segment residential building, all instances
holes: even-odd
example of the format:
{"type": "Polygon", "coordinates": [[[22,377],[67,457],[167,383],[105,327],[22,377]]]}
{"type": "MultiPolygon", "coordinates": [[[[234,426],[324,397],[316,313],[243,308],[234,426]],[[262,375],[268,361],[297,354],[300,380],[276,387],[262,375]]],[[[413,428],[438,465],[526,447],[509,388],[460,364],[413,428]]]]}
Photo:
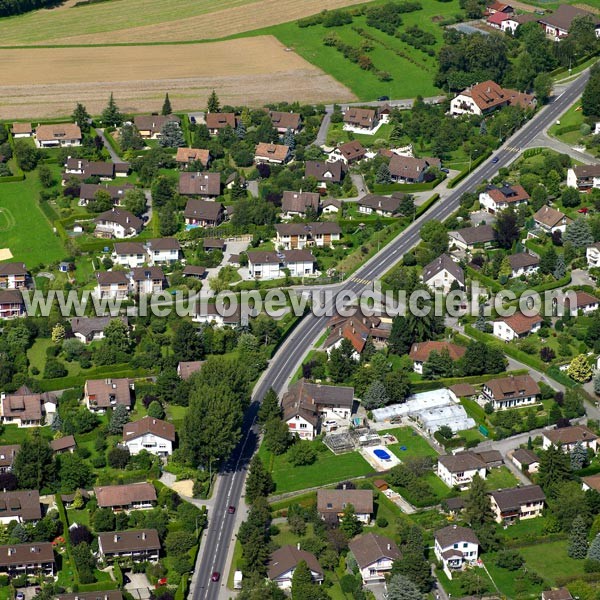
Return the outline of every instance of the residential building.
{"type": "Polygon", "coordinates": [[[444,253],[423,268],[422,277],[422,281],[432,289],[442,291],[447,294],[451,290],[453,285],[464,289],[465,281],[464,271],[448,254],[444,253]]]}
{"type": "Polygon", "coordinates": [[[131,455],[135,455],[144,450],[152,454],[163,457],[172,455],[173,445],[175,441],[175,428],[172,424],[165,421],[148,416],[142,417],[142,419],[125,424],[123,428],[123,443],[129,450],[131,455]]]}
{"type": "Polygon", "coordinates": [[[128,327],[128,321],[127,317],[121,316],[107,317],[75,317],[70,320],[73,336],[86,345],[94,341],[104,339],[104,332],[106,328],[112,320],[117,319],[121,321],[124,325],[128,327]]]}
{"type": "Polygon", "coordinates": [[[11,577],[16,577],[21,575],[38,577],[41,575],[47,577],[53,577],[56,572],[56,566],[52,543],[48,542],[32,542],[20,544],[4,545],[0,546],[0,574],[5,574],[11,577]]]}
{"type": "Polygon", "coordinates": [[[11,445],[4,445],[0,446],[0,473],[4,473],[11,472],[13,463],[16,455],[20,449],[20,445],[16,444],[11,445]]]}
{"type": "Polygon", "coordinates": [[[81,129],[77,124],[70,123],[60,124],[38,125],[35,132],[35,143],[38,148],[52,148],[74,146],[80,146],[82,139],[81,129]]]}
{"type": "Polygon", "coordinates": [[[510,208],[518,209],[521,206],[526,206],[529,200],[529,195],[521,185],[510,185],[506,183],[500,187],[493,185],[487,185],[485,190],[479,194],[479,201],[482,208],[491,214],[495,214],[510,208]]]}
{"type": "Polygon", "coordinates": [[[356,129],[362,129],[370,131],[376,127],[379,121],[377,112],[375,109],[371,109],[355,107],[348,107],[343,115],[343,121],[345,126],[356,129]]]}
{"type": "Polygon", "coordinates": [[[496,239],[496,233],[494,229],[491,225],[481,225],[473,227],[469,227],[454,231],[449,231],[450,246],[455,247],[460,250],[470,251],[476,248],[482,248],[489,244],[492,244],[496,239]]]}
{"type": "Polygon", "coordinates": [[[339,161],[332,162],[316,161],[306,161],[305,166],[305,177],[313,177],[321,184],[321,187],[326,187],[327,183],[336,184],[340,184],[345,174],[346,167],[343,161],[339,161]]]}
{"type": "Polygon", "coordinates": [[[547,233],[552,233],[558,230],[564,233],[568,224],[573,222],[571,218],[565,215],[561,212],[544,204],[533,216],[536,226],[547,233]]]}
{"type": "Polygon", "coordinates": [[[67,435],[62,437],[54,439],[50,442],[50,446],[54,454],[73,453],[77,446],[76,441],[73,435],[67,435]]]}
{"type": "Polygon", "coordinates": [[[286,145],[260,142],[256,145],[254,160],[256,164],[266,163],[277,164],[285,164],[290,158],[291,154],[290,147],[286,145]]]}
{"type": "Polygon", "coordinates": [[[329,155],[329,160],[341,160],[347,165],[353,164],[363,159],[366,155],[366,150],[359,141],[353,140],[354,141],[349,141],[339,145],[329,155]]]}
{"type": "Polygon", "coordinates": [[[596,452],[597,448],[597,437],[588,427],[581,425],[576,425],[567,427],[545,430],[542,434],[542,448],[545,450],[554,445],[569,453],[577,444],[581,443],[584,447],[596,452]]]}
{"type": "Polygon", "coordinates": [[[217,135],[222,130],[228,127],[235,129],[236,125],[236,118],[234,113],[220,113],[217,112],[213,113],[207,113],[205,117],[206,125],[209,130],[210,135],[217,135]]]}
{"type": "Polygon", "coordinates": [[[140,267],[148,262],[148,258],[145,246],[142,242],[122,242],[114,244],[114,249],[111,258],[114,264],[131,268],[140,267]]]}
{"type": "Polygon", "coordinates": [[[11,319],[26,316],[26,310],[22,294],[20,290],[6,290],[0,289],[0,320],[5,319],[11,319]]]}
{"type": "MultiPolygon", "coordinates": [[[[65,170],[62,174],[62,185],[65,186],[72,178],[82,182],[86,179],[93,177],[97,177],[102,181],[109,181],[117,177],[127,176],[131,166],[127,163],[116,163],[100,161],[91,161],[74,157],[68,157],[65,166],[65,170]]],[[[133,189],[135,186],[128,186],[128,189],[133,189]]],[[[93,198],[87,195],[88,200],[93,198]]]]}
{"type": "Polygon", "coordinates": [[[349,542],[349,549],[354,556],[358,565],[363,584],[381,582],[385,581],[385,576],[391,572],[394,561],[400,559],[402,555],[397,545],[392,539],[373,533],[366,533],[355,538],[349,542]]]}
{"type": "Polygon", "coordinates": [[[105,590],[107,591],[84,592],[79,591],[74,593],[58,594],[55,597],[56,600],[123,600],[123,596],[121,590],[105,590]]]}
{"type": "MultiPolygon", "coordinates": [[[[430,168],[440,168],[441,164],[439,159],[430,157],[422,158],[416,158],[408,156],[402,156],[394,153],[389,162],[389,169],[392,181],[402,183],[420,183],[425,181],[426,175],[430,168]]],[[[433,175],[430,180],[434,180],[433,175]]]]}
{"type": "Polygon", "coordinates": [[[302,250],[288,250],[280,252],[268,251],[258,251],[248,252],[248,262],[249,278],[266,280],[282,278],[286,276],[286,270],[289,270],[290,276],[295,277],[315,276],[315,259],[310,251],[304,249],[302,250]]]}
{"type": "Polygon", "coordinates": [[[517,448],[512,454],[512,461],[518,469],[532,473],[537,473],[539,469],[539,458],[533,451],[526,448],[517,448]]]}
{"type": "Polygon", "coordinates": [[[39,494],[38,490],[22,490],[18,491],[4,491],[0,492],[0,523],[6,525],[12,521],[20,523],[35,523],[42,518],[42,514],[39,494]]]}
{"type": "Polygon", "coordinates": [[[109,271],[105,272],[95,272],[97,283],[94,293],[100,299],[108,298],[119,299],[124,299],[128,296],[129,290],[129,280],[127,274],[123,271],[109,271]]]}
{"type": "Polygon", "coordinates": [[[139,115],[134,117],[134,124],[143,139],[159,139],[162,135],[162,131],[165,125],[170,122],[174,122],[180,125],[180,118],[175,115],[139,115]]]}
{"type": "Polygon", "coordinates": [[[585,476],[581,478],[582,486],[583,491],[594,490],[600,492],[600,474],[596,474],[589,476],[585,476]]]}
{"type": "Polygon", "coordinates": [[[204,250],[208,252],[215,251],[213,250],[225,251],[226,246],[226,242],[222,239],[218,238],[203,238],[202,242],[204,250]]]}
{"type": "Polygon", "coordinates": [[[194,227],[216,227],[225,219],[224,206],[219,202],[214,202],[203,200],[192,199],[188,200],[183,214],[186,224],[189,228],[194,227]]]}
{"type": "Polygon", "coordinates": [[[300,131],[302,124],[302,117],[299,113],[290,112],[270,111],[269,114],[273,126],[281,136],[289,131],[294,135],[300,131]]]}
{"type": "Polygon", "coordinates": [[[501,13],[508,16],[514,14],[514,9],[511,5],[505,4],[496,0],[491,4],[487,6],[486,10],[487,14],[492,14],[501,13]]]}
{"type": "Polygon", "coordinates": [[[492,403],[494,410],[503,410],[511,408],[515,408],[537,403],[538,397],[541,392],[538,383],[529,374],[525,375],[512,375],[505,377],[492,379],[483,384],[483,395],[485,400],[492,403]]]}
{"type": "Polygon", "coordinates": [[[544,508],[546,496],[539,485],[527,485],[513,488],[495,490],[490,493],[490,504],[497,523],[511,524],[518,521],[537,517],[541,516],[544,508]]]}
{"type": "Polygon", "coordinates": [[[570,290],[565,294],[563,312],[569,313],[573,316],[577,316],[580,312],[584,315],[588,315],[595,312],[598,309],[600,301],[595,296],[584,291],[574,291],[570,290]]]}
{"type": "Polygon", "coordinates": [[[539,16],[534,13],[524,13],[522,14],[509,16],[504,20],[502,22],[500,27],[503,32],[508,33],[514,35],[516,31],[519,26],[529,22],[537,22],[539,16]]]}
{"type": "Polygon", "coordinates": [[[185,277],[190,277],[198,279],[202,279],[206,273],[206,268],[202,266],[186,265],[183,270],[182,275],[185,277]]]}
{"type": "Polygon", "coordinates": [[[109,194],[114,205],[118,206],[122,205],[124,199],[127,191],[136,189],[134,185],[128,183],[121,185],[95,184],[83,183],[80,186],[80,191],[79,195],[80,201],[80,205],[87,205],[96,199],[98,192],[102,191],[109,194]]]}
{"type": "Polygon", "coordinates": [[[296,568],[301,561],[305,562],[310,570],[313,582],[321,584],[324,579],[324,572],[317,559],[312,553],[302,550],[298,547],[291,545],[286,545],[273,552],[267,567],[267,575],[268,579],[276,583],[279,588],[287,590],[291,589],[293,575],[296,568]]]}
{"type": "Polygon", "coordinates": [[[556,589],[543,591],[541,596],[542,600],[574,600],[570,592],[565,588],[560,588],[556,589]]]}
{"type": "Polygon", "coordinates": [[[452,571],[460,571],[469,565],[473,565],[477,562],[479,555],[479,541],[474,531],[467,527],[462,527],[455,525],[450,525],[439,530],[434,533],[434,551],[437,558],[443,565],[444,570],[447,576],[452,579],[452,571]]]}
{"type": "Polygon", "coordinates": [[[312,384],[302,378],[289,387],[282,399],[283,419],[292,433],[296,434],[302,439],[313,440],[319,430],[320,420],[337,419],[343,419],[348,420],[353,413],[354,405],[354,391],[352,387],[312,384]]]}
{"type": "Polygon", "coordinates": [[[515,312],[513,315],[499,319],[493,322],[493,335],[498,338],[506,342],[510,342],[516,339],[525,337],[540,330],[543,320],[541,316],[537,314],[531,316],[527,316],[520,312],[515,312]]]}
{"type": "Polygon", "coordinates": [[[16,122],[11,125],[11,133],[14,139],[24,138],[28,138],[33,136],[33,130],[30,122],[24,122],[20,123],[16,122]]]}
{"type": "Polygon", "coordinates": [[[13,262],[11,263],[0,263],[0,289],[21,289],[25,288],[27,284],[28,274],[25,263],[19,262],[13,262]]]}
{"type": "Polygon", "coordinates": [[[451,396],[456,403],[460,403],[459,402],[461,398],[467,398],[474,399],[477,395],[477,391],[474,386],[468,383],[459,383],[448,387],[448,392],[449,390],[451,396]]]}
{"type": "Polygon", "coordinates": [[[321,201],[321,212],[326,215],[333,214],[338,214],[342,209],[342,201],[330,198],[327,198],[321,201]]]}
{"type": "Polygon", "coordinates": [[[567,186],[577,189],[582,192],[588,192],[594,189],[600,189],[600,164],[593,165],[579,165],[567,170],[567,186]]]}
{"type": "Polygon", "coordinates": [[[589,268],[595,268],[600,267],[600,241],[587,247],[586,251],[586,255],[587,263],[589,268]]]}
{"type": "Polygon", "coordinates": [[[316,218],[319,210],[319,193],[307,192],[284,191],[282,198],[282,218],[286,219],[291,218],[296,216],[305,217],[309,214],[316,218]]]}
{"type": "Polygon", "coordinates": [[[229,307],[222,305],[218,306],[214,303],[199,302],[198,313],[193,318],[194,322],[210,324],[219,328],[227,326],[232,327],[237,327],[242,324],[247,325],[248,321],[248,316],[255,316],[254,314],[250,315],[242,315],[241,308],[238,303],[233,307],[229,307]]]}
{"type": "Polygon", "coordinates": [[[192,375],[200,371],[204,361],[179,361],[177,369],[177,373],[180,378],[184,380],[189,380],[192,375]]]}
{"type": "Polygon", "coordinates": [[[413,362],[413,368],[416,373],[423,374],[423,366],[429,359],[431,353],[435,351],[439,354],[447,352],[453,362],[458,361],[466,353],[466,348],[446,341],[426,341],[412,344],[409,353],[409,357],[413,362]]]}
{"type": "Polygon", "coordinates": [[[359,212],[368,215],[370,215],[374,213],[384,217],[390,217],[397,216],[402,198],[399,196],[393,196],[389,197],[372,194],[367,194],[358,200],[358,208],[359,212]]]}
{"type": "Polygon", "coordinates": [[[450,106],[450,113],[453,115],[470,114],[482,116],[490,113],[499,108],[510,105],[527,109],[535,107],[535,99],[533,95],[526,94],[515,90],[503,88],[494,81],[489,80],[477,84],[463,91],[452,99],[450,106]]]}
{"type": "Polygon", "coordinates": [[[527,252],[521,252],[509,256],[508,259],[511,269],[511,277],[514,278],[519,277],[523,275],[527,276],[538,272],[539,268],[540,259],[536,256],[527,252]]]}
{"type": "Polygon", "coordinates": [[[328,325],[330,332],[328,336],[323,344],[323,348],[329,355],[333,349],[338,348],[344,339],[350,341],[354,349],[353,358],[358,361],[368,341],[370,338],[377,349],[385,348],[392,327],[387,327],[382,323],[382,319],[376,316],[367,316],[357,311],[356,313],[348,317],[336,315],[329,320],[328,325]]]}
{"type": "Polygon", "coordinates": [[[593,22],[595,27],[596,37],[600,37],[600,18],[591,12],[572,5],[565,4],[561,4],[552,12],[548,12],[537,19],[543,28],[547,36],[555,41],[558,41],[568,36],[571,25],[576,18],[583,17],[589,17],[593,22]]]}
{"type": "Polygon", "coordinates": [[[158,293],[162,291],[166,285],[167,281],[162,269],[156,266],[150,267],[139,267],[132,269],[129,276],[132,292],[137,295],[144,294],[148,295],[158,293]]]}
{"type": "Polygon", "coordinates": [[[23,386],[11,394],[2,392],[0,395],[1,409],[1,420],[3,424],[16,424],[19,428],[30,427],[38,427],[45,424],[49,424],[49,420],[56,411],[56,399],[48,393],[33,393],[25,386],[23,386]]]}
{"type": "Polygon", "coordinates": [[[481,478],[485,479],[487,474],[485,462],[476,453],[469,451],[454,454],[438,456],[437,474],[440,479],[450,487],[457,487],[461,489],[467,489],[470,485],[474,476],[478,474],[481,478]]]}
{"type": "Polygon", "coordinates": [[[502,30],[502,23],[510,17],[506,14],[501,12],[496,12],[489,15],[486,20],[487,25],[495,29],[502,30]]]}
{"type": "Polygon", "coordinates": [[[133,383],[128,379],[123,378],[119,379],[108,379],[90,380],[86,380],[84,387],[84,401],[89,410],[93,412],[103,413],[107,408],[113,408],[118,405],[123,405],[130,409],[132,402],[131,392],[133,388],[133,383]]]}
{"type": "Polygon", "coordinates": [[[157,498],[156,491],[153,485],[146,482],[130,484],[94,487],[94,492],[97,502],[99,508],[109,508],[115,511],[123,511],[149,509],[155,505],[157,498]]]}
{"type": "Polygon", "coordinates": [[[356,518],[364,524],[369,524],[374,511],[373,504],[373,492],[370,490],[346,489],[324,489],[322,488],[317,490],[317,511],[320,517],[324,520],[335,523],[339,521],[350,504],[354,509],[356,518]]]}
{"type": "Polygon", "coordinates": [[[208,168],[210,161],[210,153],[208,149],[186,148],[179,147],[177,151],[175,159],[176,163],[183,169],[188,169],[192,165],[200,164],[204,169],[208,168]]]}
{"type": "Polygon", "coordinates": [[[221,180],[220,173],[216,172],[192,172],[186,171],[179,174],[178,190],[181,195],[186,196],[191,196],[208,200],[213,199],[221,194],[221,180]]]}
{"type": "Polygon", "coordinates": [[[115,207],[100,214],[94,219],[94,223],[96,223],[95,236],[103,238],[110,238],[112,237],[121,239],[134,236],[142,231],[143,221],[128,211],[123,209],[115,207]]]}
{"type": "Polygon", "coordinates": [[[162,264],[170,265],[180,260],[181,256],[181,246],[178,240],[175,238],[168,237],[168,238],[149,239],[146,243],[146,251],[148,256],[149,264],[153,265],[162,264]]]}
{"type": "Polygon", "coordinates": [[[154,529],[144,529],[142,530],[130,530],[124,531],[99,533],[98,538],[98,553],[100,557],[110,563],[117,559],[130,559],[133,563],[148,562],[158,562],[161,547],[157,531],[154,529]]]}
{"type": "Polygon", "coordinates": [[[310,223],[283,223],[275,225],[276,235],[275,241],[276,247],[284,250],[297,249],[302,249],[308,246],[327,247],[332,247],[336,241],[340,241],[341,235],[341,228],[336,222],[312,222],[310,223]]]}

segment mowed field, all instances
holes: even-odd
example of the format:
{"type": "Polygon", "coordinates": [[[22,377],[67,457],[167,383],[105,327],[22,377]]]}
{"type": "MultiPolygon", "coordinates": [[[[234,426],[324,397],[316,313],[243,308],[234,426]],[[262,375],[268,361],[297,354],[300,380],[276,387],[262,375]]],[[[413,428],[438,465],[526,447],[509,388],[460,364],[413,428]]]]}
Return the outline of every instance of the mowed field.
{"type": "Polygon", "coordinates": [[[348,89],[293,52],[289,51],[272,35],[197,44],[148,46],[55,48],[0,49],[0,60],[3,65],[3,81],[11,84],[0,86],[0,119],[65,116],[77,101],[83,102],[92,114],[98,114],[106,104],[109,95],[112,91],[120,108],[126,112],[141,112],[159,109],[165,92],[169,92],[175,110],[202,109],[212,88],[217,90],[222,103],[260,105],[269,102],[298,100],[308,102],[347,101],[355,98],[348,89]]]}
{"type": "Polygon", "coordinates": [[[356,4],[358,0],[110,0],[105,2],[77,7],[68,2],[63,7],[38,11],[0,20],[0,44],[6,46],[22,45],[143,43],[195,40],[216,39],[293,20],[319,12],[324,9],[333,9],[356,4]]]}

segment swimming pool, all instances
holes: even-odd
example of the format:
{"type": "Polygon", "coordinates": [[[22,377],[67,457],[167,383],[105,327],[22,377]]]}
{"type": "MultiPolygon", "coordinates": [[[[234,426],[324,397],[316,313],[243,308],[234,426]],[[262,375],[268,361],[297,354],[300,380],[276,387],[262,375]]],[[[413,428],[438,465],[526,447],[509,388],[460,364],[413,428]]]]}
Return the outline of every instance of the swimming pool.
{"type": "Polygon", "coordinates": [[[381,460],[388,461],[392,458],[391,457],[389,453],[385,450],[380,448],[376,448],[373,452],[376,457],[381,460]]]}

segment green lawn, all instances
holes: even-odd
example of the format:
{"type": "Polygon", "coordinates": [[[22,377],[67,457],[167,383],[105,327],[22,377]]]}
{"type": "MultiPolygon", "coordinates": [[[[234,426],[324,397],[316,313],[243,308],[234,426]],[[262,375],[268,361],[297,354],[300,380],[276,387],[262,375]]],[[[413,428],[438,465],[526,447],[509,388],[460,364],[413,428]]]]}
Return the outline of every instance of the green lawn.
{"type": "Polygon", "coordinates": [[[519,548],[519,551],[526,560],[526,566],[545,579],[550,585],[555,586],[557,578],[568,576],[584,574],[583,561],[571,559],[567,554],[567,550],[568,540],[561,541],[551,542],[541,545],[535,545],[519,548]]]}
{"type": "Polygon", "coordinates": [[[487,490],[493,490],[515,487],[519,482],[510,470],[506,466],[491,469],[488,474],[485,481],[487,490]]]}
{"type": "Polygon", "coordinates": [[[0,183],[0,248],[10,248],[14,260],[25,262],[29,268],[42,264],[46,265],[61,260],[66,256],[66,252],[59,237],[53,233],[51,225],[41,211],[37,203],[39,193],[42,189],[36,173],[29,173],[23,182],[0,183]]]}
{"type": "Polygon", "coordinates": [[[426,440],[410,427],[402,427],[381,431],[380,434],[392,434],[399,442],[388,447],[401,459],[426,456],[437,457],[436,451],[428,444],[426,440]],[[401,449],[402,445],[406,447],[406,451],[401,449]]]}
{"type": "Polygon", "coordinates": [[[79,509],[67,509],[66,513],[69,525],[76,523],[80,525],[86,525],[86,526],[90,524],[89,513],[90,512],[86,509],[77,510],[79,509]]]}
{"type": "Polygon", "coordinates": [[[318,449],[317,460],[311,466],[295,467],[288,462],[286,455],[274,456],[261,446],[259,453],[265,466],[270,469],[276,486],[274,494],[278,494],[326,485],[344,480],[361,476],[371,473],[373,469],[358,452],[352,452],[336,456],[319,441],[314,441],[314,446],[318,449]]]}
{"type": "Polygon", "coordinates": [[[46,362],[46,349],[53,345],[51,338],[38,338],[27,352],[27,356],[30,363],[30,368],[37,367],[40,373],[43,373],[46,362]]]}
{"type": "Polygon", "coordinates": [[[521,569],[515,572],[499,567],[495,564],[496,558],[496,554],[486,554],[483,558],[486,566],[494,582],[498,587],[504,596],[510,598],[539,598],[542,590],[547,588],[542,584],[533,584],[528,575],[528,571],[521,569]]]}
{"type": "MultiPolygon", "coordinates": [[[[394,126],[390,124],[382,124],[374,135],[359,134],[353,133],[351,139],[361,142],[364,146],[368,147],[378,140],[388,140],[394,126]]],[[[350,141],[349,132],[344,130],[342,123],[332,123],[328,131],[327,138],[327,145],[334,145],[348,141],[350,141]]]]}
{"type": "MultiPolygon", "coordinates": [[[[13,444],[20,444],[31,432],[33,428],[20,428],[16,425],[4,425],[0,434],[0,444],[10,445],[13,444]]],[[[53,433],[49,427],[40,428],[41,435],[49,441],[52,439],[52,433],[53,433]]]]}

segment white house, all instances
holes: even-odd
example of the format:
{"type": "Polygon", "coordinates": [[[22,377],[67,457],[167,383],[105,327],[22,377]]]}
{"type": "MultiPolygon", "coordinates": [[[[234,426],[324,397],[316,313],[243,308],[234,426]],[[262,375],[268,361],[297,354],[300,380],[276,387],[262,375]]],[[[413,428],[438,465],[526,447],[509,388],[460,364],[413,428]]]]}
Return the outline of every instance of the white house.
{"type": "Polygon", "coordinates": [[[350,504],[354,509],[356,518],[361,522],[365,524],[369,524],[374,511],[373,498],[373,492],[370,490],[348,489],[324,489],[322,488],[317,490],[317,511],[322,519],[334,523],[339,521],[350,504]]]}
{"type": "Polygon", "coordinates": [[[64,124],[60,124],[38,125],[35,132],[35,143],[38,148],[53,148],[73,146],[80,146],[82,139],[81,129],[77,124],[69,123],[64,124]]]}
{"type": "Polygon", "coordinates": [[[336,222],[313,222],[311,223],[280,223],[275,225],[276,235],[275,241],[276,247],[285,250],[298,249],[302,249],[307,246],[328,247],[332,247],[334,242],[339,241],[341,236],[341,228],[336,222]]]}
{"type": "Polygon", "coordinates": [[[452,580],[452,571],[462,571],[466,566],[475,564],[479,556],[479,541],[476,534],[472,529],[455,525],[450,525],[439,530],[434,533],[434,551],[437,558],[444,566],[444,570],[448,577],[452,580]]]}
{"type": "Polygon", "coordinates": [[[540,392],[539,384],[529,375],[511,375],[506,377],[492,379],[483,384],[483,395],[485,400],[492,403],[494,410],[501,410],[520,407],[537,403],[540,392]]]}
{"type": "Polygon", "coordinates": [[[318,561],[314,555],[295,546],[287,545],[272,553],[267,569],[267,575],[270,580],[276,583],[279,588],[287,590],[291,589],[293,575],[296,568],[301,561],[305,562],[310,570],[312,579],[316,583],[322,583],[324,576],[324,572],[318,561]]]}
{"type": "Polygon", "coordinates": [[[520,520],[535,518],[541,516],[543,511],[546,497],[544,493],[539,485],[526,485],[526,486],[504,489],[495,490],[490,493],[490,503],[497,523],[511,524],[520,520]]]}
{"type": "Polygon", "coordinates": [[[165,421],[148,416],[146,416],[139,420],[125,424],[123,428],[123,443],[129,450],[131,455],[135,455],[144,450],[152,454],[163,457],[172,455],[173,445],[175,441],[175,428],[172,424],[165,421]]]}
{"type": "Polygon", "coordinates": [[[0,398],[1,422],[4,424],[16,424],[18,428],[31,427],[39,427],[50,423],[56,410],[56,399],[47,393],[39,394],[34,394],[25,386],[23,386],[15,392],[11,394],[1,393],[0,398]]]}
{"type": "Polygon", "coordinates": [[[479,456],[472,452],[467,451],[438,457],[437,474],[440,479],[450,487],[458,487],[461,489],[467,489],[470,485],[475,475],[478,474],[481,478],[485,479],[487,474],[485,462],[479,456]]]}
{"type": "Polygon", "coordinates": [[[465,279],[463,270],[449,255],[444,253],[423,268],[422,279],[424,283],[434,290],[440,290],[447,294],[450,290],[452,285],[456,283],[460,288],[464,288],[465,279]]]}
{"type": "Polygon", "coordinates": [[[39,494],[38,490],[6,491],[0,491],[0,523],[7,526],[11,521],[15,521],[19,523],[34,523],[38,521],[42,518],[42,514],[39,494]]]}
{"type": "Polygon", "coordinates": [[[279,253],[271,251],[262,251],[248,252],[248,269],[250,278],[263,280],[283,278],[286,274],[285,269],[289,270],[290,276],[297,277],[313,276],[315,273],[315,259],[311,252],[307,250],[295,249],[297,250],[289,250],[279,253]]]}
{"type": "Polygon", "coordinates": [[[425,341],[421,342],[413,343],[409,352],[409,357],[413,362],[413,368],[415,372],[422,375],[423,371],[423,366],[429,359],[430,354],[434,351],[438,353],[447,352],[451,359],[455,362],[459,360],[466,352],[466,348],[446,341],[425,341]]]}
{"type": "Polygon", "coordinates": [[[389,538],[372,533],[367,533],[357,537],[349,542],[349,548],[355,558],[359,568],[361,577],[364,584],[379,582],[385,581],[385,575],[390,572],[394,561],[402,556],[398,547],[394,541],[389,538]]]}
{"type": "Polygon", "coordinates": [[[594,22],[596,37],[600,37],[600,21],[596,15],[590,12],[572,5],[561,4],[553,11],[547,12],[542,16],[538,16],[538,22],[542,25],[547,37],[555,41],[559,41],[568,36],[571,25],[576,18],[583,17],[589,18],[594,22]]]}
{"type": "MultiPolygon", "coordinates": [[[[83,343],[88,344],[94,341],[104,339],[104,331],[113,319],[110,315],[103,317],[75,317],[70,320],[73,336],[83,343]]],[[[128,323],[127,317],[113,317],[119,320],[127,327],[128,323]]]]}
{"type": "Polygon", "coordinates": [[[143,221],[128,211],[115,207],[97,216],[94,220],[96,224],[95,235],[98,237],[108,238],[112,237],[121,239],[134,236],[142,230],[143,225],[143,221]]]}
{"type": "Polygon", "coordinates": [[[600,164],[596,164],[594,165],[581,165],[568,169],[567,174],[567,186],[573,188],[577,189],[582,192],[588,192],[594,189],[600,189],[600,164]]]}
{"type": "Polygon", "coordinates": [[[527,316],[520,312],[516,312],[512,315],[493,322],[493,335],[498,338],[506,342],[510,342],[519,338],[525,337],[531,333],[536,333],[541,327],[543,320],[540,315],[527,316]]]}
{"type": "Polygon", "coordinates": [[[534,221],[537,227],[548,233],[553,233],[556,231],[566,232],[566,226],[573,222],[572,219],[561,212],[551,207],[544,205],[533,215],[534,221]]]}
{"type": "Polygon", "coordinates": [[[518,185],[512,185],[506,184],[500,187],[493,185],[488,185],[484,191],[479,194],[479,201],[482,208],[491,214],[495,214],[511,207],[516,208],[522,205],[527,205],[528,201],[530,197],[522,186],[518,185]]]}
{"type": "Polygon", "coordinates": [[[129,275],[129,283],[131,290],[134,294],[153,294],[161,292],[164,288],[166,283],[166,278],[161,268],[156,266],[150,267],[139,267],[132,269],[129,275]]]}
{"type": "Polygon", "coordinates": [[[129,279],[127,275],[124,271],[110,271],[106,272],[95,272],[97,284],[93,292],[95,296],[101,299],[107,298],[118,299],[124,299],[128,296],[129,290],[129,279]]]}
{"type": "Polygon", "coordinates": [[[598,242],[593,244],[586,249],[586,255],[587,263],[589,268],[595,268],[600,267],[600,242],[598,242]]]}
{"type": "Polygon", "coordinates": [[[115,243],[113,252],[111,256],[113,263],[124,267],[133,268],[143,266],[148,260],[146,249],[142,242],[121,242],[119,243],[115,243]]]}
{"type": "Polygon", "coordinates": [[[552,444],[569,453],[579,442],[586,448],[590,449],[595,453],[597,450],[597,437],[588,427],[581,425],[545,430],[542,434],[542,445],[543,449],[548,449],[552,444]]]}
{"type": "Polygon", "coordinates": [[[33,136],[33,130],[30,122],[14,122],[11,128],[11,132],[14,139],[24,138],[28,138],[33,136]]]}
{"type": "Polygon", "coordinates": [[[573,291],[568,291],[564,298],[565,305],[564,310],[565,314],[569,312],[573,316],[577,316],[581,310],[582,315],[588,315],[597,311],[600,305],[600,301],[595,296],[584,291],[576,291],[573,299],[573,291]],[[566,307],[567,302],[569,306],[568,311],[566,307]]]}
{"type": "Polygon", "coordinates": [[[509,256],[508,258],[511,269],[511,277],[514,278],[519,277],[522,275],[530,275],[538,272],[540,261],[538,257],[527,252],[521,252],[509,256]]]}
{"type": "Polygon", "coordinates": [[[181,247],[179,241],[175,238],[160,238],[156,239],[151,239],[146,242],[146,249],[150,265],[165,264],[171,264],[178,261],[181,255],[181,247]]]}
{"type": "Polygon", "coordinates": [[[522,93],[515,90],[503,88],[494,81],[489,80],[474,85],[459,94],[451,100],[450,111],[452,115],[470,114],[482,116],[490,113],[499,108],[510,105],[515,105],[524,108],[532,108],[535,104],[534,96],[522,93]]]}
{"type": "Polygon", "coordinates": [[[519,470],[526,471],[533,473],[537,473],[539,469],[539,458],[533,451],[526,448],[518,448],[512,453],[511,460],[519,470]]]}

